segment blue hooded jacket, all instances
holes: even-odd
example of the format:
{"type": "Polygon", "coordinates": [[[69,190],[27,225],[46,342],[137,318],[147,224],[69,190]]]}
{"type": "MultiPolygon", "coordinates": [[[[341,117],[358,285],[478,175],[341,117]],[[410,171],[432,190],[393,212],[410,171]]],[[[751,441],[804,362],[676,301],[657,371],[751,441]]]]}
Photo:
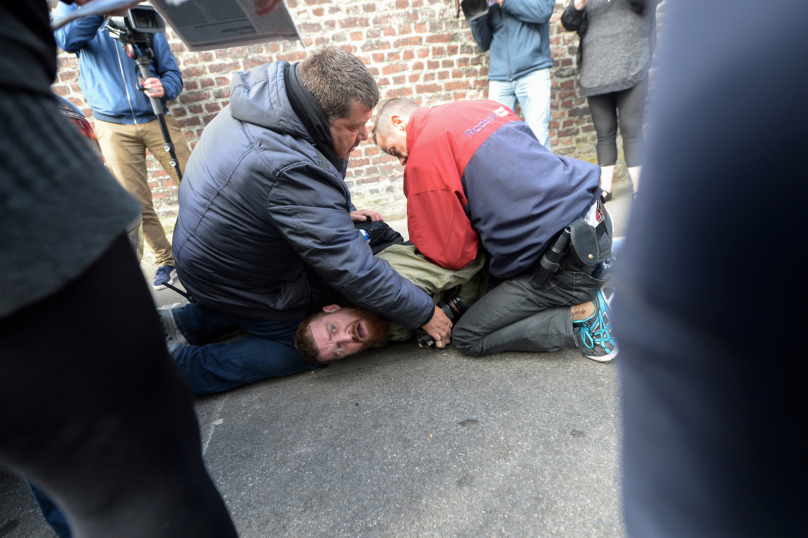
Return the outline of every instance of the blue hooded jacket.
{"type": "Polygon", "coordinates": [[[501,5],[495,4],[491,6],[487,15],[470,22],[472,33],[481,51],[490,51],[490,66],[488,76],[489,80],[504,81],[513,81],[539,69],[549,68],[553,65],[549,44],[549,21],[555,6],[554,0],[503,0],[501,5]]]}
{"type": "Polygon", "coordinates": [[[339,170],[327,160],[320,164],[313,140],[289,102],[284,75],[285,62],[274,62],[232,75],[230,104],[207,126],[188,163],[179,191],[179,213],[173,239],[173,252],[181,282],[200,304],[236,315],[262,319],[288,319],[302,315],[309,308],[314,290],[313,277],[323,280],[354,303],[377,312],[412,329],[429,321],[436,307],[428,295],[393,270],[386,261],[374,257],[369,246],[351,221],[351,196],[339,170]]]}
{"type": "MultiPolygon", "coordinates": [[[[138,90],[137,63],[127,56],[121,43],[110,36],[108,31],[102,30],[104,17],[98,16],[88,16],[69,23],[54,34],[59,47],[78,56],[81,72],[80,87],[96,119],[115,123],[132,124],[145,123],[156,119],[149,98],[142,92],[138,90]]],[[[161,98],[164,113],[168,112],[166,102],[177,98],[183,87],[181,73],[164,34],[155,34],[152,45],[156,58],[149,66],[153,75],[161,80],[166,94],[161,98]]],[[[53,17],[57,19],[79,8],[74,4],[68,5],[58,1],[53,17]]]]}

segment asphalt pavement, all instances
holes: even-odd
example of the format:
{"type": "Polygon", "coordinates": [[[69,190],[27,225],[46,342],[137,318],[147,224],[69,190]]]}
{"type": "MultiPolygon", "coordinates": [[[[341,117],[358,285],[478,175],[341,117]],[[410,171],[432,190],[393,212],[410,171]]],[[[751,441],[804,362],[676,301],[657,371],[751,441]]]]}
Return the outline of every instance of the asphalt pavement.
{"type": "MultiPolygon", "coordinates": [[[[573,349],[549,353],[505,353],[483,358],[464,357],[452,346],[444,350],[420,349],[410,341],[372,350],[313,372],[260,382],[226,393],[196,399],[205,460],[242,537],[464,537],[468,536],[501,537],[615,537],[624,535],[619,492],[619,414],[617,365],[592,362],[573,349]]],[[[18,476],[0,469],[0,537],[54,537],[18,476]]],[[[630,205],[630,183],[615,184],[615,200],[609,204],[618,235],[623,235],[630,205]]],[[[182,301],[170,290],[155,291],[155,300],[162,308],[182,301]]],[[[150,279],[155,269],[146,255],[143,273],[150,279]]],[[[390,224],[406,233],[406,223],[399,221],[390,224]]]]}

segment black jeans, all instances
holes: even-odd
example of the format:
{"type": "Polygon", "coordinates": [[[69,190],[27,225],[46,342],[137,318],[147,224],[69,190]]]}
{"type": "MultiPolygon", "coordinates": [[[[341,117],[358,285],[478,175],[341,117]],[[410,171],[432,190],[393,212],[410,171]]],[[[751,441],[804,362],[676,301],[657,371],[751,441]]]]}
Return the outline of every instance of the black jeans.
{"type": "Polygon", "coordinates": [[[4,372],[0,379],[0,461],[26,475],[64,511],[75,534],[88,537],[235,537],[236,533],[225,506],[203,465],[198,426],[188,385],[167,354],[161,328],[150,293],[125,235],[121,235],[101,258],[80,277],[55,294],[0,321],[0,355],[4,372]]]}
{"type": "Polygon", "coordinates": [[[482,356],[509,351],[552,351],[562,348],[576,348],[577,344],[573,329],[572,312],[570,307],[593,299],[606,280],[596,279],[567,259],[561,269],[541,288],[536,288],[533,282],[534,269],[529,270],[500,284],[475,303],[458,322],[452,333],[456,347],[465,354],[473,356],[482,356]]]}

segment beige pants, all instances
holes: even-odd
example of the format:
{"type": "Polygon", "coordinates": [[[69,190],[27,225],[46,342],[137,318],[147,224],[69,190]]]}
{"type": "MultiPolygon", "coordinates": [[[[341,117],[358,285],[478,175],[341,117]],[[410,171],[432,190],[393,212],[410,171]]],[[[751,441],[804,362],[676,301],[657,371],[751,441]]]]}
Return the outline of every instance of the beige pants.
{"type": "MultiPolygon", "coordinates": [[[[483,268],[485,264],[485,256],[481,248],[478,254],[477,258],[466,267],[456,271],[443,268],[428,261],[410,245],[393,245],[380,252],[376,256],[387,261],[394,270],[430,295],[436,304],[443,298],[446,292],[451,290],[468,308],[487,292],[487,278],[483,268]]],[[[408,340],[413,337],[414,333],[403,326],[391,321],[390,326],[390,339],[396,341],[408,340]]]]}
{"type": "MultiPolygon", "coordinates": [[[[179,182],[175,171],[170,165],[170,156],[164,149],[164,142],[158,120],[140,124],[118,124],[95,120],[95,131],[104,157],[112,173],[125,189],[141,202],[144,238],[154,253],[157,266],[175,265],[170,243],[154,209],[146,165],[146,148],[152,153],[163,168],[178,186],[179,182]]],[[[191,152],[176,119],[170,115],[165,115],[165,119],[171,139],[174,144],[181,171],[184,171],[191,152]]]]}

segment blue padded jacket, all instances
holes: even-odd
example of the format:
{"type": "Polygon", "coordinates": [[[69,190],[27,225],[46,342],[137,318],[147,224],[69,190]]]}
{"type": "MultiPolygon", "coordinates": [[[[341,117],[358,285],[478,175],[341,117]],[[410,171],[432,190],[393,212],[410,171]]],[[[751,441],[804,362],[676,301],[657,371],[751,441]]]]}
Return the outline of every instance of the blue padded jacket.
{"type": "Polygon", "coordinates": [[[286,319],[301,315],[307,308],[313,292],[309,269],[354,303],[377,312],[412,329],[430,320],[435,306],[428,295],[393,270],[386,261],[376,258],[350,218],[351,196],[340,171],[330,163],[320,166],[313,140],[293,110],[287,96],[284,78],[285,62],[274,62],[232,75],[230,104],[207,126],[190,159],[179,192],[179,215],[173,238],[173,251],[182,283],[201,305],[238,315],[264,319],[286,319]]]}

